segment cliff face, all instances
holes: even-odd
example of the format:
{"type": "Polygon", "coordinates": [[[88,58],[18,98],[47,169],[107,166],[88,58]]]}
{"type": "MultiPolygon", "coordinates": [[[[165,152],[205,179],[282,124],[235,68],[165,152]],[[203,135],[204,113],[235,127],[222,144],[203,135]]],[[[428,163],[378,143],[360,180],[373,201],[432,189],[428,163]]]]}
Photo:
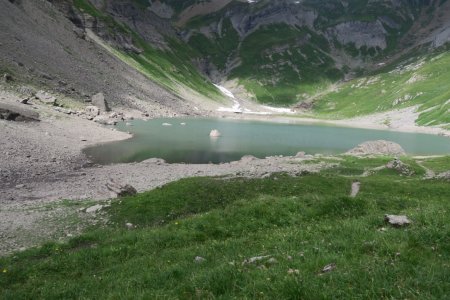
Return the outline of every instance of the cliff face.
{"type": "Polygon", "coordinates": [[[182,99],[197,99],[199,95],[208,98],[220,97],[211,82],[234,81],[261,102],[288,105],[301,101],[330,83],[349,79],[419,48],[432,50],[445,45],[450,39],[450,1],[434,0],[285,0],[272,1],[216,0],[205,1],[153,0],[149,1],[127,0],[7,0],[0,2],[0,35],[5,42],[0,49],[2,65],[31,80],[83,98],[102,90],[115,102],[129,104],[128,98],[132,97],[173,107],[184,106],[182,99]]]}
{"type": "Polygon", "coordinates": [[[236,79],[245,87],[252,92],[259,101],[271,103],[293,103],[302,99],[302,95],[310,93],[312,85],[319,86],[324,83],[354,77],[356,73],[374,68],[419,47],[428,47],[432,49],[439,47],[450,41],[449,29],[450,23],[450,3],[446,1],[366,0],[337,0],[315,1],[309,0],[297,1],[291,0],[269,1],[228,1],[226,6],[216,5],[216,10],[212,11],[215,1],[209,2],[208,10],[203,11],[199,8],[206,6],[204,2],[190,1],[189,6],[175,7],[173,1],[157,1],[158,5],[163,4],[173,9],[172,21],[179,26],[184,41],[200,53],[199,58],[202,72],[214,80],[236,79]],[[189,11],[191,18],[186,19],[189,11]],[[181,17],[184,22],[177,22],[181,17]]]}

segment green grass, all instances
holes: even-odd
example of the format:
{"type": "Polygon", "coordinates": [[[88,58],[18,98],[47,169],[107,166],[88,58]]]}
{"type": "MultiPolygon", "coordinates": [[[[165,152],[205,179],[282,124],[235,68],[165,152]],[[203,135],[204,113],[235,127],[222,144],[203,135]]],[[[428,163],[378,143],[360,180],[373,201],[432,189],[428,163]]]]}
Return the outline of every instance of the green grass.
{"type": "Polygon", "coordinates": [[[265,26],[252,33],[242,42],[239,52],[239,56],[242,60],[242,64],[233,70],[229,77],[236,78],[251,92],[255,95],[257,101],[264,103],[276,105],[288,105],[298,102],[302,95],[317,92],[328,83],[342,78],[342,72],[335,68],[334,61],[326,52],[330,47],[327,41],[321,36],[304,27],[300,28],[279,24],[265,26]]]}
{"type": "Polygon", "coordinates": [[[437,173],[440,173],[450,171],[450,156],[442,156],[444,157],[429,158],[421,162],[426,168],[428,168],[437,173]]]}
{"type": "Polygon", "coordinates": [[[339,86],[337,91],[331,92],[319,97],[315,104],[315,110],[320,118],[347,118],[417,105],[421,113],[417,121],[418,125],[436,125],[450,123],[450,115],[448,111],[450,107],[450,93],[449,89],[450,77],[450,72],[446,66],[450,63],[450,52],[444,52],[431,55],[423,56],[406,60],[400,64],[394,69],[390,67],[370,76],[355,79],[339,86]]]}
{"type": "Polygon", "coordinates": [[[227,64],[228,59],[231,57],[238,47],[239,43],[239,38],[238,34],[234,29],[229,19],[223,20],[220,36],[216,35],[214,39],[209,39],[201,33],[196,33],[189,39],[188,43],[192,48],[197,50],[201,57],[209,57],[214,64],[221,70],[225,69],[227,64]]]}
{"type": "MultiPolygon", "coordinates": [[[[112,222],[110,226],[94,228],[64,244],[53,243],[0,259],[0,299],[194,299],[275,299],[445,299],[450,292],[450,215],[450,190],[447,182],[435,180],[422,180],[420,174],[404,178],[396,174],[376,174],[370,177],[347,177],[326,173],[295,178],[280,174],[264,179],[240,179],[194,178],[181,180],[149,192],[115,201],[109,212],[112,222]],[[383,222],[383,215],[388,214],[406,214],[413,222],[409,227],[402,229],[390,227],[383,222]],[[276,259],[275,264],[265,260],[252,264],[242,264],[246,258],[269,254],[276,259]],[[361,193],[354,199],[348,197],[350,186],[355,178],[361,181],[361,193]],[[321,268],[330,263],[336,263],[336,269],[329,273],[321,274],[321,268]],[[136,229],[128,230],[123,227],[126,221],[136,225],[136,229]],[[202,263],[193,262],[196,255],[207,259],[202,263]]],[[[344,158],[340,167],[362,169],[385,163],[389,158],[362,159],[344,158]]]]}

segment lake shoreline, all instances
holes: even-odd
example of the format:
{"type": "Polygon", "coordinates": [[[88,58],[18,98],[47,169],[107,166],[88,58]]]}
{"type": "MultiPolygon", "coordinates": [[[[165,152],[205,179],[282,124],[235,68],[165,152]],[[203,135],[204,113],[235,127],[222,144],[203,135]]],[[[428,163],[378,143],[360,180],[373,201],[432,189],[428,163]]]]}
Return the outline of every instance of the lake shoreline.
{"type": "Polygon", "coordinates": [[[268,122],[296,124],[318,125],[335,126],[353,128],[378,130],[394,132],[418,133],[445,136],[450,138],[450,130],[439,127],[420,126],[415,124],[414,112],[415,106],[403,109],[389,112],[363,116],[347,119],[335,119],[337,120],[313,118],[309,116],[303,116],[298,114],[286,115],[278,115],[274,114],[270,115],[252,114],[235,114],[237,113],[220,114],[219,117],[227,119],[263,121],[268,122]],[[385,124],[382,124],[382,119],[391,118],[396,119],[393,125],[389,126],[385,124]]]}
{"type": "Polygon", "coordinates": [[[151,158],[161,158],[170,163],[203,164],[212,163],[217,164],[237,161],[246,155],[251,155],[261,158],[280,155],[291,156],[300,151],[313,155],[317,154],[328,155],[339,155],[367,141],[386,140],[400,144],[408,155],[444,155],[450,151],[450,140],[445,137],[430,134],[360,128],[313,122],[297,122],[281,118],[275,121],[262,119],[256,120],[245,118],[170,118],[152,119],[145,121],[137,120],[118,123],[117,129],[135,134],[135,137],[131,140],[103,144],[85,149],[84,153],[95,163],[106,165],[116,163],[125,163],[138,162],[151,158]],[[219,130],[220,138],[209,138],[210,132],[219,130]]]}
{"type": "MultiPolygon", "coordinates": [[[[254,159],[250,157],[229,163],[221,164],[169,164],[156,160],[149,160],[138,163],[127,163],[102,166],[92,164],[82,151],[87,147],[101,143],[129,139],[131,135],[81,118],[56,111],[50,106],[34,102],[32,106],[41,116],[41,122],[25,123],[0,120],[0,139],[5,142],[0,144],[0,188],[2,192],[0,199],[0,231],[5,234],[0,237],[0,255],[18,249],[35,245],[33,241],[27,239],[26,236],[35,236],[43,240],[51,237],[62,238],[59,224],[45,225],[52,211],[43,207],[64,201],[104,200],[113,196],[104,184],[111,178],[122,183],[132,184],[140,193],[182,178],[202,176],[249,177],[261,177],[280,172],[286,172],[293,175],[297,175],[303,172],[317,172],[329,166],[321,164],[299,163],[310,158],[283,157],[272,157],[265,159],[254,159]],[[27,235],[17,234],[25,231],[27,235]]],[[[257,120],[268,122],[274,121],[304,123],[305,119],[273,115],[263,116],[224,114],[211,111],[204,117],[257,120]]],[[[17,95],[4,91],[1,95],[3,101],[17,104],[20,99],[17,95]]],[[[344,125],[333,121],[327,123],[322,120],[305,120],[313,124],[344,125]]],[[[145,119],[138,112],[134,114],[126,113],[136,119],[145,119]]]]}

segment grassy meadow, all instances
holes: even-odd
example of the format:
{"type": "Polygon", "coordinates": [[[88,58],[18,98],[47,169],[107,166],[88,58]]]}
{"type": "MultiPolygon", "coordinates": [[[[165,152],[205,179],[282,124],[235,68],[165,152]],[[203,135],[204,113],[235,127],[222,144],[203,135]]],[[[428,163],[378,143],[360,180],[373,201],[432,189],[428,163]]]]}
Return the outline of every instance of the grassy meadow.
{"type": "MultiPolygon", "coordinates": [[[[109,224],[90,228],[83,234],[65,243],[50,243],[0,259],[0,299],[323,299],[448,299],[450,292],[450,182],[437,179],[424,179],[425,170],[412,158],[401,158],[415,174],[405,177],[394,170],[382,169],[367,174],[368,170],[384,165],[392,158],[384,157],[363,159],[340,156],[338,166],[320,173],[296,177],[279,174],[263,179],[190,178],[181,180],[142,194],[113,201],[105,213],[109,218],[109,224]],[[395,228],[385,223],[384,214],[404,214],[413,222],[405,228],[395,228]],[[351,184],[356,180],[361,183],[360,193],[354,198],[349,197],[351,184]],[[132,223],[134,228],[127,228],[126,223],[132,223]]],[[[421,160],[422,165],[438,173],[450,170],[449,157],[421,160]]]]}

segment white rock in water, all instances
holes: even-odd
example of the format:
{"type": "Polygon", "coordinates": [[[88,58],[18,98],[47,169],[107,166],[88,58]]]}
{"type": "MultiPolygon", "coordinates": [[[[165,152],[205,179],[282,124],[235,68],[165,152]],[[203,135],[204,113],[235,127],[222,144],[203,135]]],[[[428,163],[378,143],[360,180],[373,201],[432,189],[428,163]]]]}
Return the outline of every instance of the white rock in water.
{"type": "Polygon", "coordinates": [[[221,135],[221,134],[217,129],[213,129],[212,131],[211,129],[210,136],[211,137],[220,137],[221,135]]]}
{"type": "Polygon", "coordinates": [[[172,124],[168,123],[163,123],[162,126],[172,126],[172,124]]]}

